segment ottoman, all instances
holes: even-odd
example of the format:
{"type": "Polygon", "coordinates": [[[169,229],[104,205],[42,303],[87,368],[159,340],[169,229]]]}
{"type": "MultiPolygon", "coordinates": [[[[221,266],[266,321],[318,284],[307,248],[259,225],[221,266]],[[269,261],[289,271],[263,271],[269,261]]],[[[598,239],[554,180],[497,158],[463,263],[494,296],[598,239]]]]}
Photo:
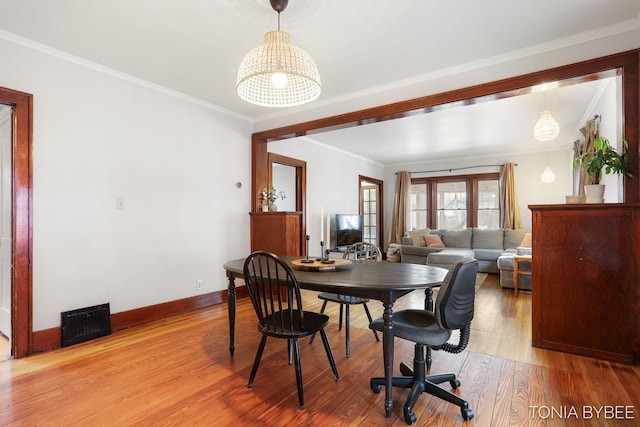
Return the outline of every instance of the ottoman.
{"type": "Polygon", "coordinates": [[[469,249],[448,249],[446,248],[441,251],[428,254],[426,264],[427,265],[449,269],[457,262],[466,259],[474,259],[475,257],[474,251],[469,249]]]}

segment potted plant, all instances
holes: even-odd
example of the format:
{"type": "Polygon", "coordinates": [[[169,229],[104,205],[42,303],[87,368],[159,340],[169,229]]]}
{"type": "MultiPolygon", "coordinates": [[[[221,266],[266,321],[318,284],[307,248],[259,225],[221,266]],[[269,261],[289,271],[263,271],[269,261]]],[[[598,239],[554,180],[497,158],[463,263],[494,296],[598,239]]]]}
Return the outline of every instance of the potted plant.
{"type": "Polygon", "coordinates": [[[631,176],[631,172],[629,168],[629,159],[627,151],[628,143],[625,139],[621,140],[622,149],[620,153],[616,151],[606,138],[599,137],[594,140],[593,144],[594,150],[586,152],[574,160],[574,168],[580,163],[583,169],[593,180],[592,185],[585,185],[586,203],[603,203],[604,185],[599,184],[605,174],[626,174],[631,176]]]}
{"type": "Polygon", "coordinates": [[[264,188],[261,192],[262,199],[264,204],[268,202],[268,211],[274,212],[277,211],[277,206],[274,202],[279,198],[283,201],[286,197],[285,191],[277,191],[273,186],[268,190],[264,188]]]}

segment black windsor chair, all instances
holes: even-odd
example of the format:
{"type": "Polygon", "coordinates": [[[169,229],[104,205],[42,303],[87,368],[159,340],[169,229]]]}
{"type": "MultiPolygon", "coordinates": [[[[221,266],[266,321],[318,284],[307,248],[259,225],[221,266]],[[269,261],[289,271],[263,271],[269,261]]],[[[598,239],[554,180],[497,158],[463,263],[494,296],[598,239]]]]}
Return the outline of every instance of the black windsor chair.
{"type": "Polygon", "coordinates": [[[289,364],[291,364],[292,352],[295,363],[295,368],[299,405],[300,409],[304,409],[303,382],[298,339],[320,332],[327,356],[336,380],[339,381],[339,375],[324,327],[329,323],[329,316],[322,314],[303,310],[299,284],[291,268],[283,260],[273,253],[262,251],[258,251],[251,254],[245,261],[243,269],[245,280],[249,295],[258,318],[258,329],[263,335],[258,348],[247,387],[252,387],[268,337],[286,339],[288,343],[289,364]]]}

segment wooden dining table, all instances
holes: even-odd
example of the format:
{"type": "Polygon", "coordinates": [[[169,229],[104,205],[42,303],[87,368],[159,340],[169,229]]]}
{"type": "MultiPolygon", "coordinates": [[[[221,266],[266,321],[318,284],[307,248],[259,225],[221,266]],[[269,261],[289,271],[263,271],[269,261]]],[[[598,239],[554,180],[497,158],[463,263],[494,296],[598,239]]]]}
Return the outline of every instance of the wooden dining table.
{"type": "MultiPolygon", "coordinates": [[[[282,258],[293,268],[301,288],[321,292],[328,292],[361,297],[381,301],[384,307],[383,352],[385,387],[385,407],[386,417],[390,419],[392,412],[392,386],[394,354],[393,305],[398,298],[418,289],[425,289],[425,309],[433,310],[432,288],[440,286],[447,273],[446,269],[431,266],[405,263],[354,261],[348,265],[324,269],[309,269],[295,265],[293,261],[300,260],[300,256],[295,257],[290,256],[282,258]]],[[[234,339],[235,331],[236,289],[235,278],[243,278],[244,258],[227,261],[224,265],[228,279],[228,308],[230,335],[230,352],[233,356],[235,345],[234,339]]]]}

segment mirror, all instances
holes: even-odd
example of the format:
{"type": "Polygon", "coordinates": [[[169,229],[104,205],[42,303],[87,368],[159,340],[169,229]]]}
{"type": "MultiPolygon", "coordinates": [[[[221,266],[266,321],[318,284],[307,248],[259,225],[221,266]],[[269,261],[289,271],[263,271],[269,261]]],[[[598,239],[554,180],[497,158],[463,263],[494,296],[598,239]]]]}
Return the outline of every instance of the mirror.
{"type": "Polygon", "coordinates": [[[286,195],[285,199],[278,198],[276,203],[278,206],[278,211],[297,212],[302,212],[306,197],[306,162],[298,159],[269,152],[267,155],[267,184],[263,188],[268,186],[275,188],[277,192],[283,191],[286,195]]]}
{"type": "Polygon", "coordinates": [[[296,211],[296,168],[293,166],[276,163],[272,163],[271,168],[271,185],[278,193],[282,192],[286,195],[286,199],[278,199],[276,202],[279,211],[296,211]]]}

